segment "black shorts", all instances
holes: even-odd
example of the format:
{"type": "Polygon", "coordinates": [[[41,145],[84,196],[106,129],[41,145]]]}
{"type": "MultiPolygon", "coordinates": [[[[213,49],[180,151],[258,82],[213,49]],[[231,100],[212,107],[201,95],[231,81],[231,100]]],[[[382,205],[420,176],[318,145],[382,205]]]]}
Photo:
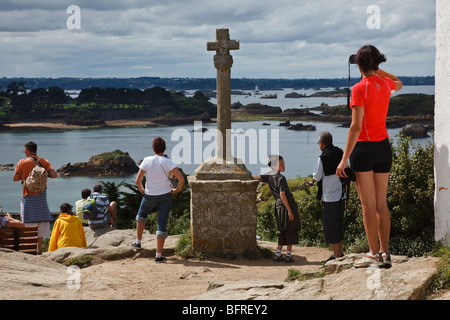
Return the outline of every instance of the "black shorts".
{"type": "Polygon", "coordinates": [[[392,165],[392,151],[389,139],[386,139],[381,141],[358,141],[355,146],[351,155],[350,156],[350,165],[352,169],[356,172],[365,172],[372,171],[375,173],[389,173],[392,165]]]}
{"type": "Polygon", "coordinates": [[[280,231],[279,235],[278,236],[278,245],[292,245],[299,244],[298,231],[296,230],[287,230],[285,231],[280,231]]]}

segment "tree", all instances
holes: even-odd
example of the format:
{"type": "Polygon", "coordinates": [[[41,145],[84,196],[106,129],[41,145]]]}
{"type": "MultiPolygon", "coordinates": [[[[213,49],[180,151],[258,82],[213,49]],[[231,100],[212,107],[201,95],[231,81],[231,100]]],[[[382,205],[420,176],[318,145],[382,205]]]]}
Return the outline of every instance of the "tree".
{"type": "Polygon", "coordinates": [[[6,90],[6,94],[10,97],[14,97],[20,95],[26,94],[27,89],[25,86],[25,82],[21,81],[22,82],[13,82],[8,85],[6,90]]]}

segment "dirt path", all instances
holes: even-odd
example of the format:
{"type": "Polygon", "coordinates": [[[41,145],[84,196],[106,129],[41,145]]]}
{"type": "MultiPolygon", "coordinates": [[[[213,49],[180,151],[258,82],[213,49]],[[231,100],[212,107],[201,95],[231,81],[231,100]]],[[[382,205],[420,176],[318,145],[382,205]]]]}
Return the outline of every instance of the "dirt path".
{"type": "MultiPolygon", "coordinates": [[[[152,259],[144,258],[130,259],[105,263],[82,269],[82,282],[90,283],[85,290],[81,286],[80,299],[98,299],[98,289],[93,291],[97,297],[91,295],[89,286],[95,284],[95,278],[107,276],[116,279],[108,284],[103,283],[102,299],[121,299],[182,300],[206,292],[210,284],[216,282],[249,281],[283,281],[287,278],[289,268],[295,268],[303,271],[316,270],[321,266],[320,261],[328,258],[331,253],[328,249],[313,247],[294,247],[293,254],[295,261],[291,263],[281,262],[274,262],[270,259],[260,258],[255,260],[239,257],[235,260],[228,260],[224,258],[218,257],[202,261],[195,259],[186,260],[176,256],[169,256],[166,263],[157,263],[152,259]],[[183,279],[179,278],[184,274],[188,275],[183,279]]],[[[263,247],[274,249],[276,244],[264,243],[263,247]]]]}

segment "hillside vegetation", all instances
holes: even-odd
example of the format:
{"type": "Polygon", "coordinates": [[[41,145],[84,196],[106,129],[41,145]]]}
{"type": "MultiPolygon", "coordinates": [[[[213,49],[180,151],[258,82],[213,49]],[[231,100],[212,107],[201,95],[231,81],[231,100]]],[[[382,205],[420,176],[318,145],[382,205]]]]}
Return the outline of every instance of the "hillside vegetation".
{"type": "Polygon", "coordinates": [[[144,90],[124,88],[104,88],[94,87],[83,89],[77,98],[71,98],[63,89],[56,87],[51,87],[47,89],[40,88],[28,91],[24,83],[11,83],[5,91],[0,92],[0,121],[9,121],[29,119],[37,120],[48,119],[63,119],[67,121],[90,121],[109,120],[133,118],[165,118],[190,117],[202,119],[208,119],[217,115],[217,107],[208,101],[207,97],[199,91],[192,97],[187,97],[182,93],[169,91],[161,87],[155,87],[144,90]]]}

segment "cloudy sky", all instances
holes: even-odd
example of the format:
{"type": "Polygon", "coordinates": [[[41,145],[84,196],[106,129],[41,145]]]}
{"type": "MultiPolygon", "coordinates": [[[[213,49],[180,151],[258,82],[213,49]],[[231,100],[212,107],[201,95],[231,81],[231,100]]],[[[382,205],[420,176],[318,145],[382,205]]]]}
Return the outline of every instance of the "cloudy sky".
{"type": "Polygon", "coordinates": [[[215,28],[229,27],[231,39],[240,40],[240,50],[231,52],[234,58],[232,78],[325,78],[346,77],[348,56],[364,44],[374,44],[389,60],[381,67],[399,76],[434,76],[435,44],[435,0],[189,0],[0,0],[0,77],[138,77],[142,76],[211,78],[216,76],[212,60],[214,53],[206,51],[206,41],[215,39],[215,28]],[[79,16],[67,10],[73,4],[80,8],[79,16]],[[80,21],[80,29],[68,29],[68,19],[70,27],[80,21]],[[372,10],[376,6],[380,12],[372,10]]]}

